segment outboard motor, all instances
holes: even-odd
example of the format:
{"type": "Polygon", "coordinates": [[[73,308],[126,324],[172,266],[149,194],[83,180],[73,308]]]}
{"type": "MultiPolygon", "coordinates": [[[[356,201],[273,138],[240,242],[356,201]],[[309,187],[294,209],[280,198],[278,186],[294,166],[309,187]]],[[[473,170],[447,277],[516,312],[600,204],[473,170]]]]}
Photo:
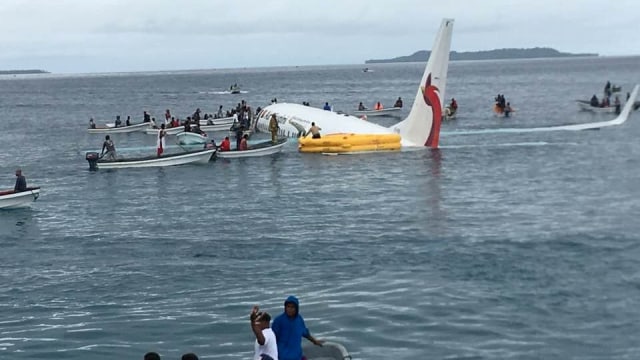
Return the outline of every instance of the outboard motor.
{"type": "Polygon", "coordinates": [[[96,152],[87,152],[86,155],[86,159],[89,163],[89,170],[91,171],[95,171],[99,168],[98,167],[97,163],[99,158],[99,154],[96,152]]]}

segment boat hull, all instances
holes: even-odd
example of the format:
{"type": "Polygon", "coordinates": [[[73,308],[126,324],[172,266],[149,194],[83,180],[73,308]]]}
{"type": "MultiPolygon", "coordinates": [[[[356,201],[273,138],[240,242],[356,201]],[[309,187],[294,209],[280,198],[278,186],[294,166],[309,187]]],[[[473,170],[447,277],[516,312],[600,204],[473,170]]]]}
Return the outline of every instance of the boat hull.
{"type": "Polygon", "coordinates": [[[154,167],[162,167],[189,164],[205,164],[209,162],[216,149],[207,149],[205,150],[199,150],[182,153],[166,155],[161,157],[150,157],[127,159],[121,159],[114,161],[97,160],[97,169],[135,168],[154,167]]]}
{"type": "Polygon", "coordinates": [[[358,110],[354,111],[354,115],[357,116],[361,116],[366,115],[367,117],[374,116],[400,116],[400,110],[403,109],[398,107],[394,107],[392,108],[387,108],[380,110],[361,110],[363,111],[358,110]]]}
{"type": "Polygon", "coordinates": [[[577,100],[576,103],[580,109],[581,110],[585,111],[589,111],[597,113],[616,113],[616,108],[615,106],[603,107],[599,107],[591,106],[590,102],[588,101],[581,100],[577,100]]]}
{"type": "Polygon", "coordinates": [[[266,141],[262,143],[257,144],[247,150],[240,151],[234,150],[230,151],[218,152],[216,153],[216,157],[225,159],[238,158],[255,157],[264,156],[275,154],[281,152],[287,140],[285,139],[278,140],[274,145],[270,141],[266,141]]]}
{"type": "Polygon", "coordinates": [[[348,360],[352,358],[352,357],[344,346],[338,343],[330,342],[327,341],[322,344],[322,346],[317,346],[310,344],[305,343],[303,347],[303,353],[304,357],[308,360],[348,360]]]}
{"type": "Polygon", "coordinates": [[[233,123],[235,118],[233,117],[225,117],[223,118],[211,118],[204,120],[204,119],[199,121],[200,126],[213,125],[227,125],[227,127],[230,127],[233,123]]]}
{"type": "Polygon", "coordinates": [[[91,128],[87,129],[88,133],[93,134],[103,134],[124,133],[128,133],[141,131],[145,131],[152,124],[149,122],[147,123],[142,123],[128,126],[116,127],[109,127],[91,128]]]}
{"type": "Polygon", "coordinates": [[[40,187],[30,187],[25,191],[16,193],[12,190],[0,191],[0,209],[13,209],[27,207],[32,203],[38,199],[40,192],[40,187]]]}
{"type": "Polygon", "coordinates": [[[207,137],[197,133],[187,132],[183,132],[176,135],[178,139],[178,143],[181,145],[191,145],[204,144],[208,141],[207,137]]]}

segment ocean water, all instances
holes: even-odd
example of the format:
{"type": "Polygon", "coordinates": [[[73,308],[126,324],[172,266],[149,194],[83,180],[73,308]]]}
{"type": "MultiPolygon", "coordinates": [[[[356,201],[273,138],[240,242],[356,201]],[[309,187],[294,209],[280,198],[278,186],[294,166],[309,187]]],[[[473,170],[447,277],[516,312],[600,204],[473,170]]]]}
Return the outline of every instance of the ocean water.
{"type": "MultiPolygon", "coordinates": [[[[21,166],[30,185],[42,186],[41,198],[28,209],[0,212],[0,359],[141,359],[145,351],[158,351],[166,360],[191,351],[206,359],[249,359],[254,340],[246,317],[255,303],[275,316],[282,311],[284,299],[292,293],[299,297],[305,322],[316,337],[344,344],[356,359],[635,359],[640,357],[640,202],[640,113],[633,113],[627,124],[597,131],[459,135],[467,130],[540,127],[598,121],[609,117],[581,112],[572,101],[600,94],[607,79],[629,92],[640,79],[639,57],[471,62],[451,62],[445,98],[455,97],[460,105],[458,119],[442,125],[441,149],[336,157],[297,153],[293,140],[279,156],[213,162],[208,165],[89,172],[83,152],[101,147],[101,136],[85,133],[89,116],[99,123],[130,114],[138,122],[146,109],[159,119],[167,108],[184,118],[198,107],[212,114],[220,104],[227,108],[244,99],[254,107],[267,105],[271,99],[319,106],[328,100],[337,110],[352,111],[360,100],[370,105],[379,100],[389,107],[399,95],[405,100],[405,116],[414,97],[424,64],[367,65],[375,72],[363,73],[361,65],[345,66],[68,75],[8,76],[0,77],[0,183],[12,188],[14,168],[21,166]],[[511,119],[494,118],[491,109],[497,93],[503,93],[517,110],[511,119]],[[222,94],[233,82],[242,85],[245,95],[222,94]]],[[[142,134],[114,134],[121,155],[144,146],[152,153],[155,137],[142,134]]],[[[394,119],[371,119],[391,126],[394,119]]]]}

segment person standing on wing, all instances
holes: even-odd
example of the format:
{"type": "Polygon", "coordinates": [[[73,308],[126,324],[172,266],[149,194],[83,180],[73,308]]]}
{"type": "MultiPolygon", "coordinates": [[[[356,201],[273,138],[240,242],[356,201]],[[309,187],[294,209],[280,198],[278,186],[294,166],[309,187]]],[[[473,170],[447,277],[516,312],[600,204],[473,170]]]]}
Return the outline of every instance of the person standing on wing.
{"type": "Polygon", "coordinates": [[[269,130],[271,133],[272,143],[276,144],[277,140],[277,134],[279,129],[279,125],[275,114],[272,114],[270,118],[269,125],[269,130]]]}
{"type": "Polygon", "coordinates": [[[303,337],[311,341],[314,345],[321,346],[324,342],[313,337],[307,328],[303,318],[299,313],[299,300],[294,296],[289,296],[284,303],[284,312],[275,318],[271,327],[276,336],[278,355],[278,360],[301,360],[303,355],[301,342],[303,337]]]}

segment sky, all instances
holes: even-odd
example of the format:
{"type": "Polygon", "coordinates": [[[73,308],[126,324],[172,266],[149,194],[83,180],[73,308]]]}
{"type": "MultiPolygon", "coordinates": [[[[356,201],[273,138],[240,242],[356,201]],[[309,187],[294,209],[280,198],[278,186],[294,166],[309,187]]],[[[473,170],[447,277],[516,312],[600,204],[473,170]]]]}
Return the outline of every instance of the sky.
{"type": "Polygon", "coordinates": [[[640,37],[637,32],[640,22],[640,2],[633,0],[604,1],[600,0],[366,0],[0,0],[0,70],[21,69],[41,69],[56,73],[122,72],[307,65],[363,64],[365,60],[410,55],[416,51],[430,49],[442,18],[455,18],[452,51],[472,51],[511,47],[552,47],[563,52],[596,53],[607,56],[640,55],[640,37]]]}

